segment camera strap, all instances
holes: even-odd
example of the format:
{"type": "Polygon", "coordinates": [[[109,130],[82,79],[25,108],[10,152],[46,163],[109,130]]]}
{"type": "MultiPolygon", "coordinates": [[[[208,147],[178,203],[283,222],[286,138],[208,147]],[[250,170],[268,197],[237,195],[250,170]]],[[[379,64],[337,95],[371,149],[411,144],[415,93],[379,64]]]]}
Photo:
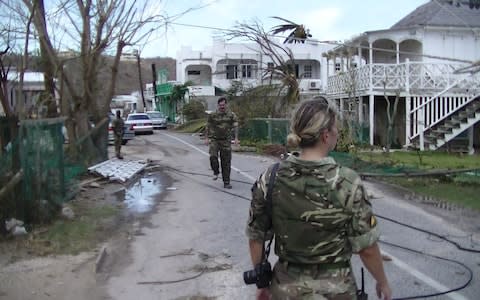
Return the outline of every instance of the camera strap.
{"type": "MultiPolygon", "coordinates": [[[[272,198],[273,188],[277,171],[280,163],[276,162],[273,166],[270,174],[267,192],[266,197],[267,202],[266,205],[266,209],[269,220],[269,221],[266,226],[264,233],[263,245],[265,244],[267,232],[273,225],[272,214],[272,198]]],[[[262,253],[262,261],[267,260],[270,252],[270,248],[273,240],[273,234],[272,237],[269,241],[268,245],[267,246],[262,253]]]]}

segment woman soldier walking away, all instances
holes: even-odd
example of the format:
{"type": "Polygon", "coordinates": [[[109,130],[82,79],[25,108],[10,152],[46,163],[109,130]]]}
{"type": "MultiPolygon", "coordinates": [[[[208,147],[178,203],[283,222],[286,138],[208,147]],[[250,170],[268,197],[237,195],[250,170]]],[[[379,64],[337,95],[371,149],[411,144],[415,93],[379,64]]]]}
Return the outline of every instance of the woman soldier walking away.
{"type": "Polygon", "coordinates": [[[270,287],[257,290],[257,299],[356,299],[357,289],[350,262],[352,254],[358,254],[366,267],[376,281],[376,290],[378,297],[384,300],[390,300],[392,294],[384,269],[378,245],[379,231],[365,188],[358,174],[348,168],[340,166],[327,154],[336,147],[338,133],[337,126],[337,109],[322,96],[314,100],[300,103],[291,120],[291,132],[288,136],[288,142],[290,146],[298,147],[302,150],[280,163],[273,185],[271,219],[267,210],[266,196],[273,165],[261,175],[252,188],[252,200],[246,232],[249,239],[250,255],[254,266],[261,263],[264,241],[275,235],[275,252],[279,259],[273,269],[273,276],[270,287]]]}

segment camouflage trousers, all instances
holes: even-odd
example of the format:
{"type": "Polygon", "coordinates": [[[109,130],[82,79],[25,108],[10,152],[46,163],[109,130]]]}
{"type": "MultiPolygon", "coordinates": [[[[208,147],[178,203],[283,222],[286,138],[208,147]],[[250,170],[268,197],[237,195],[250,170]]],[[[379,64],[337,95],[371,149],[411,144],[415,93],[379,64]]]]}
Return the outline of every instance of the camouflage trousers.
{"type": "Polygon", "coordinates": [[[218,156],[220,153],[220,158],[222,174],[223,182],[226,183],[230,183],[231,161],[231,144],[230,140],[211,140],[209,145],[210,165],[212,170],[214,174],[219,174],[219,165],[218,156]]]}
{"type": "Polygon", "coordinates": [[[120,152],[122,143],[122,135],[119,135],[115,134],[114,137],[114,139],[115,153],[117,157],[120,156],[120,152]]]}
{"type": "Polygon", "coordinates": [[[272,295],[272,299],[279,300],[291,300],[295,299],[310,300],[352,300],[356,299],[356,284],[350,267],[346,268],[326,269],[322,270],[316,267],[302,268],[295,266],[291,266],[286,263],[277,262],[274,267],[272,283],[270,287],[270,291],[272,295]]]}

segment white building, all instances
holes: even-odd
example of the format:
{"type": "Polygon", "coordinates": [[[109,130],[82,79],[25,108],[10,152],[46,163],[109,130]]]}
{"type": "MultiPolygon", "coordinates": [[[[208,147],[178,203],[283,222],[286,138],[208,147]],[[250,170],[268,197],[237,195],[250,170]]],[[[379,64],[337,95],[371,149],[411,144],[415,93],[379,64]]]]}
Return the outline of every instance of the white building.
{"type": "MultiPolygon", "coordinates": [[[[24,72],[23,79],[23,85],[21,95],[19,92],[20,74],[15,71],[9,71],[7,75],[7,97],[11,110],[17,112],[21,109],[28,115],[38,115],[46,111],[46,106],[39,102],[41,93],[45,90],[44,81],[44,74],[40,72],[24,72]]],[[[0,115],[4,115],[3,107],[0,104],[0,115]]],[[[56,96],[58,102],[58,93],[56,96]]]]}
{"type": "Polygon", "coordinates": [[[141,97],[139,96],[139,92],[135,92],[129,95],[117,95],[113,97],[110,105],[112,113],[117,110],[121,110],[121,115],[125,117],[129,113],[142,112],[144,111],[141,97]]]}
{"type": "Polygon", "coordinates": [[[349,42],[326,53],[328,60],[328,96],[336,100],[343,111],[354,111],[358,119],[369,124],[369,133],[370,144],[384,144],[386,139],[386,130],[387,124],[385,95],[393,100],[398,92],[400,97],[398,117],[395,123],[395,140],[402,145],[434,150],[442,147],[453,148],[456,143],[472,152],[474,143],[479,145],[480,96],[480,67],[475,68],[477,72],[460,72],[465,68],[480,60],[480,10],[469,8],[467,1],[432,0],[421,6],[395,24],[389,29],[366,32],[352,38],[349,42]]]}
{"type": "MultiPolygon", "coordinates": [[[[189,88],[190,97],[199,96],[206,98],[215,96],[218,89],[227,90],[231,85],[233,81],[239,81],[246,87],[253,87],[270,83],[270,78],[265,76],[264,72],[272,63],[269,57],[264,54],[256,44],[242,43],[227,43],[221,40],[214,40],[212,46],[198,52],[189,47],[183,47],[177,54],[177,80],[182,83],[191,81],[195,84],[189,88]]],[[[300,94],[317,94],[326,92],[327,82],[321,78],[326,78],[326,59],[321,55],[333,46],[307,42],[303,43],[284,45],[291,49],[295,58],[297,78],[300,78],[300,94]]]]}
{"type": "MultiPolygon", "coordinates": [[[[357,121],[368,125],[368,139],[370,144],[385,145],[387,121],[385,96],[392,100],[399,94],[399,106],[394,128],[393,142],[401,146],[417,147],[423,149],[453,148],[459,146],[472,152],[474,144],[480,145],[480,97],[480,73],[458,72],[480,60],[480,10],[469,8],[468,1],[432,0],[421,6],[388,29],[365,32],[336,47],[308,41],[303,44],[287,44],[294,54],[301,94],[326,94],[331,99],[335,99],[344,114],[355,117],[357,121]]],[[[270,83],[269,78],[265,78],[262,71],[268,68],[270,62],[266,55],[261,52],[256,44],[228,43],[216,40],[212,46],[202,51],[195,51],[190,47],[184,47],[177,54],[177,80],[181,82],[192,81],[195,85],[190,88],[190,96],[215,97],[217,88],[227,90],[235,80],[252,87],[270,83]]]]}

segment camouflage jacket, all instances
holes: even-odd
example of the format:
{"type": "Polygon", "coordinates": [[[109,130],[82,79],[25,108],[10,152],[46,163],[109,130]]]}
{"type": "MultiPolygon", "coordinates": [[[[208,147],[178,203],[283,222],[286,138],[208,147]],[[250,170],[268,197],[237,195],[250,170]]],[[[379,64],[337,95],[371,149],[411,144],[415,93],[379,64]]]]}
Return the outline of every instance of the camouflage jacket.
{"type": "Polygon", "coordinates": [[[124,132],[124,128],[125,124],[123,120],[124,119],[118,118],[114,118],[112,121],[112,128],[115,135],[119,136],[123,136],[124,132]]]}
{"type": "Polygon", "coordinates": [[[222,113],[217,111],[209,115],[207,120],[208,138],[216,140],[232,140],[232,129],[238,125],[238,121],[236,116],[233,112],[229,111],[222,113]]]}
{"type": "MultiPolygon", "coordinates": [[[[275,233],[275,253],[283,260],[295,263],[310,264],[333,263],[347,261],[351,258],[352,253],[357,252],[371,245],[378,240],[379,236],[374,215],[364,187],[358,175],[351,169],[337,165],[333,158],[328,157],[318,161],[308,161],[302,160],[293,155],[279,165],[272,195],[272,221],[273,227],[268,230],[267,239],[275,233]]],[[[260,240],[264,239],[264,230],[269,221],[266,211],[266,202],[265,197],[267,190],[271,168],[261,175],[252,188],[252,199],[249,219],[246,232],[249,239],[260,240]]]]}

